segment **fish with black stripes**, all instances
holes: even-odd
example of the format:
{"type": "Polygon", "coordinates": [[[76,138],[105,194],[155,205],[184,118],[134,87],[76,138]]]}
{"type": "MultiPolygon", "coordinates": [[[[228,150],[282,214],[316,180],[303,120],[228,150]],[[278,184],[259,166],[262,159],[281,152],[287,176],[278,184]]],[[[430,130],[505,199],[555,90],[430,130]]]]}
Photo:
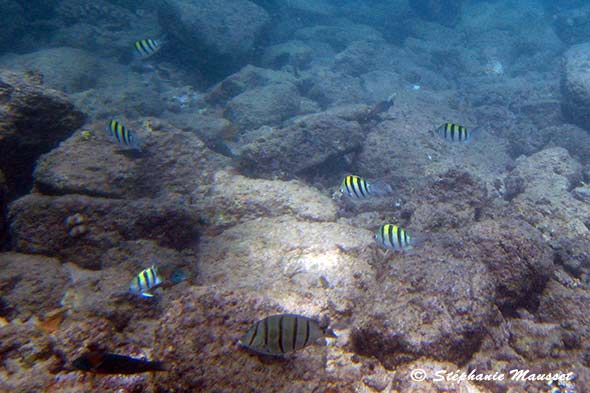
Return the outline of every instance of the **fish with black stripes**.
{"type": "Polygon", "coordinates": [[[392,189],[391,186],[382,181],[370,182],[359,176],[355,175],[347,175],[343,180],[340,188],[340,192],[354,199],[363,199],[372,196],[385,196],[392,193],[392,189]]]}
{"type": "Polygon", "coordinates": [[[136,57],[142,60],[148,59],[159,52],[164,44],[163,40],[147,38],[147,39],[138,40],[134,44],[134,52],[136,57]]]}
{"type": "Polygon", "coordinates": [[[435,134],[448,141],[455,142],[467,142],[471,140],[473,132],[465,127],[451,122],[447,122],[434,129],[435,134]]]}
{"type": "Polygon", "coordinates": [[[108,123],[106,127],[106,132],[109,139],[121,145],[123,145],[136,150],[141,151],[143,145],[141,141],[133,130],[131,130],[125,126],[119,121],[115,119],[111,119],[108,123]]]}
{"type": "Polygon", "coordinates": [[[156,266],[152,265],[152,266],[143,270],[136,275],[131,282],[129,287],[129,291],[133,294],[140,295],[143,297],[150,298],[155,296],[151,293],[153,289],[162,284],[164,281],[158,273],[156,266]]]}
{"type": "Polygon", "coordinates": [[[151,361],[142,359],[134,358],[128,356],[110,353],[98,350],[87,352],[73,361],[72,365],[77,370],[100,374],[133,374],[157,371],[168,371],[167,365],[160,361],[151,361]]]}
{"type": "Polygon", "coordinates": [[[286,354],[294,352],[316,342],[326,337],[336,337],[335,333],[328,327],[313,319],[301,315],[291,314],[275,314],[267,317],[253,324],[250,328],[241,338],[237,344],[260,355],[280,357],[286,354]]]}
{"type": "Polygon", "coordinates": [[[374,238],[379,245],[388,249],[400,252],[412,249],[412,247],[415,243],[415,241],[406,230],[396,225],[390,224],[384,224],[374,233],[374,238]]]}

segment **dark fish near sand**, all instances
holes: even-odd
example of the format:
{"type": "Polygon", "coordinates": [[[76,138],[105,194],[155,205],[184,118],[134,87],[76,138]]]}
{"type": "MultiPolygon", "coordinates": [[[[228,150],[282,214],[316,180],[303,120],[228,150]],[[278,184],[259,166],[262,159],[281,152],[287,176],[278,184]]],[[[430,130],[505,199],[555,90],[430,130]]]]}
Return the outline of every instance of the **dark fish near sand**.
{"type": "Polygon", "coordinates": [[[290,314],[279,314],[272,315],[257,322],[245,333],[239,341],[239,345],[262,355],[279,356],[290,353],[314,343],[320,339],[328,336],[336,337],[332,330],[326,327],[322,327],[318,321],[300,315],[290,314]]]}
{"type": "Polygon", "coordinates": [[[374,120],[378,119],[380,114],[388,111],[394,104],[396,94],[391,94],[386,100],[378,102],[369,112],[366,116],[366,120],[374,120]]]}
{"type": "Polygon", "coordinates": [[[465,127],[454,123],[447,122],[435,129],[435,133],[444,139],[453,142],[466,142],[470,140],[472,136],[472,132],[465,127]]]}
{"type": "Polygon", "coordinates": [[[134,131],[131,130],[126,127],[120,122],[112,118],[107,125],[106,130],[108,136],[111,140],[128,147],[134,149],[141,151],[142,147],[142,143],[136,135],[134,131]]]}
{"type": "Polygon", "coordinates": [[[374,237],[378,244],[388,249],[399,251],[407,250],[412,248],[413,240],[409,233],[404,229],[392,224],[384,224],[376,231],[374,237]]]}
{"type": "Polygon", "coordinates": [[[109,353],[101,351],[90,351],[73,361],[74,368],[84,371],[100,374],[132,374],[156,371],[168,371],[166,366],[163,362],[157,361],[151,361],[134,358],[127,356],[109,353]]]}
{"type": "Polygon", "coordinates": [[[142,60],[147,59],[159,52],[162,47],[163,43],[161,40],[155,39],[142,39],[134,43],[134,50],[137,57],[142,60]]]}
{"type": "Polygon", "coordinates": [[[353,175],[349,175],[344,178],[340,188],[340,192],[347,195],[352,198],[361,199],[371,196],[384,196],[390,194],[392,191],[391,187],[387,184],[379,181],[375,182],[369,182],[359,176],[353,175]]]}

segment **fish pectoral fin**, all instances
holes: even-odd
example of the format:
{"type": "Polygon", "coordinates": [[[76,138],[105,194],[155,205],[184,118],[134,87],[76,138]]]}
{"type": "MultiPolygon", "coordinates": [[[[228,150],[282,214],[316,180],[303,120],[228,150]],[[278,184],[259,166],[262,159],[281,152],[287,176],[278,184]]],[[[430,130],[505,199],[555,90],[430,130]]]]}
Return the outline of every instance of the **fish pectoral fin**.
{"type": "Polygon", "coordinates": [[[150,298],[154,297],[154,295],[148,292],[145,292],[141,293],[141,296],[148,298],[150,298]]]}

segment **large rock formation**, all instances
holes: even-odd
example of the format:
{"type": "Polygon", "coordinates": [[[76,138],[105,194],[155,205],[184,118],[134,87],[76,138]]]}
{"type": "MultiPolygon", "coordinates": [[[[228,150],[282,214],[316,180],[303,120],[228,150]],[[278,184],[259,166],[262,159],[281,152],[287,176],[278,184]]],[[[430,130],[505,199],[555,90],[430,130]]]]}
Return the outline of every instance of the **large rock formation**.
{"type": "Polygon", "coordinates": [[[53,149],[57,144],[71,135],[84,121],[84,115],[76,109],[63,94],[43,86],[40,82],[41,76],[30,73],[26,76],[8,72],[0,72],[0,158],[0,167],[6,178],[9,199],[26,192],[31,185],[33,168],[37,159],[40,155],[53,149]]]}
{"type": "Polygon", "coordinates": [[[590,72],[590,44],[587,43],[573,46],[565,53],[564,58],[561,82],[562,102],[562,111],[565,118],[571,122],[585,129],[590,129],[590,81],[587,77],[588,72],[590,72]]]}
{"type": "Polygon", "coordinates": [[[247,0],[199,0],[195,1],[183,0],[168,0],[162,2],[159,11],[159,17],[162,28],[172,37],[188,49],[194,51],[194,59],[203,69],[216,74],[222,73],[239,68],[243,64],[244,60],[250,58],[261,33],[270,20],[268,13],[262,8],[247,0]]]}

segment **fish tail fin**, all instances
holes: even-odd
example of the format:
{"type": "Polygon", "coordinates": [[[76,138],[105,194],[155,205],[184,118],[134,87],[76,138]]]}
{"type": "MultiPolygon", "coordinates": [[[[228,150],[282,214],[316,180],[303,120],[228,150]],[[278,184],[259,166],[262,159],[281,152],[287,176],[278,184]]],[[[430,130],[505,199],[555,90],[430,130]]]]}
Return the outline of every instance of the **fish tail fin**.
{"type": "Polygon", "coordinates": [[[412,248],[417,247],[418,247],[424,243],[429,241],[432,240],[432,235],[426,234],[415,234],[417,235],[412,234],[411,244],[412,248]]]}
{"type": "Polygon", "coordinates": [[[170,368],[168,364],[162,361],[152,361],[148,362],[148,367],[153,371],[170,371],[170,368]]]}
{"type": "Polygon", "coordinates": [[[142,152],[143,151],[145,147],[145,143],[143,139],[138,137],[137,134],[134,134],[134,139],[130,146],[131,147],[136,150],[140,152],[142,152]]]}
{"type": "Polygon", "coordinates": [[[393,189],[392,188],[389,184],[382,180],[376,180],[378,181],[371,182],[370,185],[370,193],[371,193],[377,196],[385,196],[389,195],[393,193],[393,189]]]}

